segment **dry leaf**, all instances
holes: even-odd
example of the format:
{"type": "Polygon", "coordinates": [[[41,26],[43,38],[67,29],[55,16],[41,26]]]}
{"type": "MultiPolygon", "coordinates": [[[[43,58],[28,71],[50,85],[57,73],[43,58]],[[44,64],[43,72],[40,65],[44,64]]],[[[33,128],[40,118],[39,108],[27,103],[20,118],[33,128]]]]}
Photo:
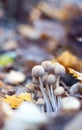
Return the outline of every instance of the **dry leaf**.
{"type": "Polygon", "coordinates": [[[18,96],[14,95],[12,96],[7,95],[3,98],[2,99],[3,101],[9,104],[11,108],[16,108],[24,101],[30,101],[31,103],[32,99],[31,94],[27,93],[22,93],[18,96]]]}
{"type": "Polygon", "coordinates": [[[80,72],[73,70],[75,69],[68,68],[70,74],[72,74],[74,78],[75,77],[77,79],[82,80],[82,73],[78,73],[80,72]]]}
{"type": "Polygon", "coordinates": [[[18,27],[18,32],[24,37],[28,38],[32,40],[35,40],[40,38],[40,32],[38,31],[34,28],[30,26],[25,25],[21,25],[19,26],[18,27]]]}
{"type": "Polygon", "coordinates": [[[22,93],[17,97],[25,101],[32,101],[32,98],[30,93],[22,93]]]}
{"type": "Polygon", "coordinates": [[[6,95],[4,99],[3,97],[3,101],[9,104],[11,108],[16,108],[24,101],[20,98],[17,98],[16,95],[10,96],[6,95]]]}
{"type": "Polygon", "coordinates": [[[59,57],[58,55],[57,59],[54,60],[53,58],[52,62],[55,62],[56,60],[67,68],[72,68],[78,71],[81,71],[82,61],[81,61],[74,55],[68,51],[63,52],[59,57]]]}

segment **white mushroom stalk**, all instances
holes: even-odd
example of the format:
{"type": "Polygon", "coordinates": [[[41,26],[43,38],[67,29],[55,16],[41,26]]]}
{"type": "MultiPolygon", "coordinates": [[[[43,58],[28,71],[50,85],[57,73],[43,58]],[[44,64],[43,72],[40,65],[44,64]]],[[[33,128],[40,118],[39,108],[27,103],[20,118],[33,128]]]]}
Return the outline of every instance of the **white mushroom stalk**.
{"type": "Polygon", "coordinates": [[[46,84],[47,78],[49,73],[53,72],[52,71],[53,66],[51,62],[49,61],[43,61],[41,64],[41,65],[44,69],[45,70],[45,74],[43,78],[44,83],[46,84]]]}
{"type": "Polygon", "coordinates": [[[32,76],[38,78],[40,85],[39,86],[44,98],[45,102],[46,102],[46,106],[47,112],[52,112],[52,110],[51,105],[48,98],[46,94],[43,86],[42,77],[44,76],[45,72],[43,67],[39,65],[35,66],[34,66],[32,70],[32,76]]]}
{"type": "Polygon", "coordinates": [[[37,102],[36,103],[39,107],[42,113],[46,112],[45,111],[45,102],[44,98],[39,98],[37,102]]]}
{"type": "Polygon", "coordinates": [[[53,88],[56,81],[56,79],[54,75],[53,74],[49,74],[48,76],[47,83],[47,89],[50,100],[54,111],[56,111],[57,107],[57,103],[55,99],[54,92],[54,88],[53,88]]]}
{"type": "Polygon", "coordinates": [[[63,87],[57,87],[54,91],[55,96],[56,94],[58,105],[58,110],[61,108],[62,104],[62,96],[64,93],[65,92],[63,87]]]}

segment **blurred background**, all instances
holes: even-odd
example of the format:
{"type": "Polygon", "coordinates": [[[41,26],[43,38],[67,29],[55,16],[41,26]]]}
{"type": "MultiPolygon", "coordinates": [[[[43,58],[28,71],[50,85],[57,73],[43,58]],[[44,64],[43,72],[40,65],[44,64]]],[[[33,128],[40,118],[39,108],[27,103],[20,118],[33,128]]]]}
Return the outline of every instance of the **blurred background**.
{"type": "Polygon", "coordinates": [[[81,60],[82,54],[81,47],[82,49],[82,2],[81,0],[75,1],[77,0],[0,0],[0,59],[1,57],[0,64],[0,69],[4,71],[4,66],[7,70],[5,71],[8,71],[12,69],[23,71],[25,73],[29,75],[30,72],[32,67],[36,64],[40,63],[44,60],[50,60],[55,62],[57,60],[63,64],[67,67],[72,67],[77,70],[80,71],[81,66],[82,64],[81,60]],[[11,57],[11,59],[15,59],[15,61],[13,64],[9,64],[9,63],[8,59],[11,63],[13,61],[7,58],[11,57]]]}

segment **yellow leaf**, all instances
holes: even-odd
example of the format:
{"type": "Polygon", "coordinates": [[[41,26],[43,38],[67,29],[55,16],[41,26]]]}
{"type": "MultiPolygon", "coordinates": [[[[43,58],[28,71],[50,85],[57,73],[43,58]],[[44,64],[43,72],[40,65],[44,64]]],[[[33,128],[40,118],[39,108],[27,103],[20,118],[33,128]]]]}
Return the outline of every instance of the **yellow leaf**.
{"type": "Polygon", "coordinates": [[[11,107],[12,108],[17,108],[22,102],[27,101],[31,102],[32,100],[31,94],[27,93],[22,93],[18,96],[15,95],[11,96],[7,95],[3,98],[1,99],[5,102],[8,103],[11,107]]]}
{"type": "Polygon", "coordinates": [[[77,57],[68,51],[64,51],[62,54],[57,57],[57,59],[52,59],[52,63],[57,62],[58,62],[63,65],[64,65],[66,69],[71,68],[72,68],[80,72],[80,71],[82,67],[82,61],[77,58],[79,57],[77,57]]]}
{"type": "Polygon", "coordinates": [[[21,104],[23,100],[20,99],[16,97],[16,95],[11,96],[7,95],[5,96],[7,97],[3,98],[4,103],[5,102],[8,103],[11,107],[12,108],[16,108],[21,104]]]}
{"type": "Polygon", "coordinates": [[[73,75],[73,77],[75,77],[77,79],[82,80],[82,73],[80,73],[77,71],[73,69],[69,68],[68,69],[69,73],[73,75]]]}
{"type": "Polygon", "coordinates": [[[58,61],[64,65],[66,67],[72,67],[77,64],[78,60],[79,59],[68,51],[66,51],[62,53],[57,59],[57,61],[58,61]]]}
{"type": "Polygon", "coordinates": [[[32,101],[32,98],[30,93],[22,93],[17,97],[24,100],[25,101],[32,101]]]}

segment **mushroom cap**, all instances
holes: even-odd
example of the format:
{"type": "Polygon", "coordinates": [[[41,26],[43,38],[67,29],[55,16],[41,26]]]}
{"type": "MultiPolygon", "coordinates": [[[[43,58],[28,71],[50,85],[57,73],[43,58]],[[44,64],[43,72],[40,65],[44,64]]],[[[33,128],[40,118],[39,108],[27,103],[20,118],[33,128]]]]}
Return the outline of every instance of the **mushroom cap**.
{"type": "Polygon", "coordinates": [[[71,97],[66,97],[62,99],[62,109],[64,110],[68,110],[66,111],[71,110],[79,110],[81,106],[80,102],[77,98],[73,97],[69,96],[71,97]]]}
{"type": "Polygon", "coordinates": [[[56,78],[53,74],[49,74],[47,79],[47,83],[50,85],[55,84],[56,80],[56,78]]]}
{"type": "Polygon", "coordinates": [[[58,87],[54,90],[54,94],[57,96],[60,96],[64,94],[64,92],[65,92],[63,87],[58,87]]]}
{"type": "Polygon", "coordinates": [[[30,93],[34,92],[35,88],[34,84],[32,83],[28,83],[28,85],[27,83],[25,87],[26,91],[26,92],[30,93]]]}
{"type": "Polygon", "coordinates": [[[45,73],[44,69],[41,65],[37,65],[33,67],[32,70],[32,76],[36,77],[39,78],[37,77],[42,77],[45,73]]]}
{"type": "Polygon", "coordinates": [[[43,84],[47,85],[46,84],[48,76],[48,74],[45,74],[42,78],[43,84]]]}
{"type": "Polygon", "coordinates": [[[64,75],[65,73],[65,67],[62,65],[58,63],[54,63],[53,66],[53,72],[57,75],[64,75]]]}
{"type": "Polygon", "coordinates": [[[45,102],[44,98],[39,98],[37,102],[35,103],[39,105],[44,105],[45,103],[45,102]]]}
{"type": "Polygon", "coordinates": [[[52,69],[52,63],[49,61],[43,61],[41,64],[42,67],[44,68],[45,72],[50,72],[52,69]]]}
{"type": "Polygon", "coordinates": [[[41,91],[39,90],[37,90],[37,97],[39,98],[43,98],[43,95],[41,91]]]}

